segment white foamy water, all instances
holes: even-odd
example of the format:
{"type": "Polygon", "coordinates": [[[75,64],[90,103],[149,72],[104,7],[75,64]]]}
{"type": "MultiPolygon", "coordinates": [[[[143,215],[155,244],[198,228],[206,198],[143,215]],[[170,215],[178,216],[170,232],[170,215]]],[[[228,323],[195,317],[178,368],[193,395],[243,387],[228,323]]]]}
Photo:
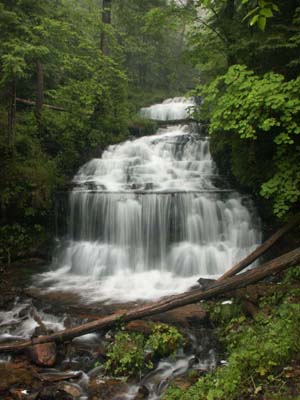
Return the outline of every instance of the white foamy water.
{"type": "MultiPolygon", "coordinates": [[[[86,301],[130,301],[140,299],[149,300],[184,291],[196,283],[199,277],[215,278],[255,248],[260,241],[260,233],[254,211],[249,200],[229,188],[225,180],[219,176],[209,150],[209,138],[199,135],[193,125],[177,125],[158,130],[157,134],[140,138],[109,147],[100,158],[92,160],[81,167],[74,178],[76,186],[70,195],[70,211],[69,240],[62,242],[53,262],[53,269],[39,277],[40,282],[46,284],[48,290],[62,290],[76,292],[86,301]]],[[[170,120],[186,118],[189,107],[193,105],[192,99],[175,98],[142,110],[142,114],[155,119],[170,120]]]]}
{"type": "Polygon", "coordinates": [[[156,104],[149,107],[142,108],[140,114],[145,118],[162,121],[179,120],[183,120],[189,118],[195,104],[193,98],[188,98],[178,97],[176,98],[168,99],[164,101],[164,102],[160,104],[156,104]]]}
{"type": "MultiPolygon", "coordinates": [[[[32,315],[33,306],[30,301],[23,301],[21,303],[17,300],[11,309],[6,311],[0,311],[0,342],[19,339],[31,338],[35,330],[39,325],[34,319],[32,315]]],[[[63,321],[54,315],[39,311],[39,315],[47,329],[50,331],[58,331],[64,329],[63,321]]]]}

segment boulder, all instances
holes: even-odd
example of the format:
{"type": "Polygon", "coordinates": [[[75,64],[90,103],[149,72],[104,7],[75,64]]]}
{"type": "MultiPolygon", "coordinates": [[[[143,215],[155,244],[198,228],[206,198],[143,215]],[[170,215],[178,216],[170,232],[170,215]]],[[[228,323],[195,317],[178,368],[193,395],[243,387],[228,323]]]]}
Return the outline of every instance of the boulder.
{"type": "Polygon", "coordinates": [[[41,366],[50,367],[54,365],[56,361],[56,344],[53,342],[49,342],[51,343],[46,343],[38,344],[31,346],[28,348],[27,352],[32,362],[39,366],[41,366]]]}

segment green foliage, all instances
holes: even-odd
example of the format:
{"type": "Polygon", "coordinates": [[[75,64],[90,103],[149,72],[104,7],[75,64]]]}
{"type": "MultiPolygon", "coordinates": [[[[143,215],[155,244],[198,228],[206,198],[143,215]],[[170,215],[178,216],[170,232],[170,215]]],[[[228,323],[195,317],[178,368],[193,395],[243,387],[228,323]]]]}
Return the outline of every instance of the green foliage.
{"type": "MultiPolygon", "coordinates": [[[[275,215],[282,217],[300,200],[300,153],[299,148],[300,118],[300,79],[285,81],[284,77],[278,74],[268,73],[261,77],[256,75],[243,66],[236,65],[231,67],[226,74],[217,78],[205,87],[199,87],[198,89],[205,99],[200,111],[201,118],[210,119],[209,131],[211,135],[215,137],[215,141],[227,134],[230,135],[231,151],[240,151],[241,146],[234,147],[232,137],[251,142],[265,139],[268,143],[273,142],[274,152],[270,161],[271,169],[264,171],[260,171],[263,179],[261,189],[261,195],[272,200],[275,215]]],[[[232,162],[232,172],[239,181],[244,184],[239,173],[232,162]]]]}
{"type": "MultiPolygon", "coordinates": [[[[1,201],[0,220],[2,226],[22,226],[31,242],[37,245],[51,232],[53,218],[53,200],[54,192],[69,180],[79,166],[94,155],[99,155],[108,144],[115,143],[122,140],[128,136],[127,73],[121,65],[122,59],[122,51],[117,41],[114,29],[104,28],[101,17],[101,6],[97,0],[87,0],[83,2],[72,0],[59,0],[54,2],[47,0],[42,2],[38,1],[0,1],[1,27],[0,60],[1,77],[0,86],[0,148],[1,154],[0,165],[1,169],[0,186],[1,201]],[[17,98],[36,100],[37,62],[42,63],[44,86],[44,103],[62,108],[65,111],[55,111],[51,108],[43,107],[39,121],[34,107],[17,102],[16,129],[13,149],[8,144],[9,130],[7,124],[7,112],[12,81],[16,80],[17,98]],[[104,55],[101,50],[100,39],[104,29],[106,30],[111,55],[104,55]],[[42,233],[35,234],[37,225],[42,227],[42,233]]],[[[19,253],[18,247],[2,241],[3,249],[10,248],[12,259],[19,253]]],[[[20,236],[16,231],[16,238],[20,236]]]]}
{"type": "Polygon", "coordinates": [[[146,343],[146,347],[156,356],[161,357],[168,355],[175,352],[180,346],[183,342],[183,338],[181,334],[175,327],[164,324],[158,324],[154,326],[152,333],[148,339],[146,343]]]}
{"type": "MultiPolygon", "coordinates": [[[[241,316],[235,317],[230,320],[222,319],[219,328],[220,339],[225,343],[228,354],[228,365],[221,367],[201,378],[186,392],[170,388],[164,396],[164,400],[203,400],[228,399],[232,400],[244,398],[250,394],[254,397],[262,392],[268,399],[268,387],[272,388],[276,384],[283,392],[282,396],[278,391],[278,398],[293,398],[284,393],[284,382],[281,377],[282,368],[291,360],[300,357],[300,305],[298,301],[294,301],[292,281],[299,278],[299,266],[286,277],[281,296],[277,296],[276,307],[273,302],[267,316],[264,310],[258,315],[254,321],[241,316]]],[[[265,307],[270,299],[265,298],[261,306],[265,307]]]]}
{"type": "Polygon", "coordinates": [[[9,265],[11,261],[11,256],[13,252],[18,252],[23,251],[30,242],[29,236],[24,227],[23,227],[18,224],[13,224],[12,226],[6,225],[0,227],[0,259],[4,259],[5,262],[9,265]]]}
{"type": "Polygon", "coordinates": [[[259,74],[270,71],[276,71],[290,78],[298,76],[299,70],[299,54],[300,46],[299,23],[299,6],[294,0],[263,1],[258,0],[240,1],[219,0],[215,1],[200,0],[195,3],[192,18],[194,22],[188,31],[188,42],[187,51],[188,57],[199,71],[200,83],[206,83],[221,74],[225,73],[229,66],[242,63],[259,74]],[[246,21],[252,22],[250,28],[244,21],[246,13],[246,21]]]}
{"type": "Polygon", "coordinates": [[[184,10],[180,10],[168,1],[164,0],[150,0],[146,1],[126,0],[115,0],[113,4],[113,22],[117,30],[121,44],[124,50],[124,64],[128,70],[129,82],[129,97],[134,113],[139,108],[152,102],[156,94],[160,96],[159,100],[182,93],[193,86],[193,80],[195,76],[195,71],[186,61],[184,52],[186,44],[186,34],[188,22],[188,18],[184,10]]]}
{"type": "Polygon", "coordinates": [[[145,338],[142,334],[120,331],[116,334],[113,342],[107,354],[108,359],[105,364],[106,371],[116,376],[123,375],[127,376],[136,375],[141,375],[143,370],[153,368],[153,361],[159,357],[167,356],[175,352],[183,342],[183,338],[182,336],[175,327],[164,324],[155,324],[149,337],[145,338]]]}
{"type": "MultiPolygon", "coordinates": [[[[267,19],[270,18],[274,17],[274,12],[278,12],[280,11],[278,5],[272,1],[258,0],[257,3],[256,7],[249,11],[245,17],[244,18],[245,20],[249,19],[249,25],[252,26],[256,24],[257,24],[259,28],[263,31],[265,30],[267,19]]],[[[242,0],[242,4],[248,4],[250,0],[242,0]]]]}
{"type": "Polygon", "coordinates": [[[242,307],[241,304],[240,304],[235,301],[231,302],[233,303],[222,304],[221,302],[217,303],[213,302],[210,306],[206,306],[208,310],[210,319],[213,324],[217,326],[220,325],[224,325],[231,321],[233,319],[237,318],[241,318],[240,322],[242,322],[245,318],[242,311],[242,307]]]}
{"type": "Polygon", "coordinates": [[[115,336],[115,340],[108,353],[107,354],[108,359],[105,364],[105,369],[109,372],[116,376],[121,375],[134,375],[139,374],[140,376],[142,370],[145,366],[144,351],[144,339],[143,335],[135,333],[118,332],[115,336]]]}

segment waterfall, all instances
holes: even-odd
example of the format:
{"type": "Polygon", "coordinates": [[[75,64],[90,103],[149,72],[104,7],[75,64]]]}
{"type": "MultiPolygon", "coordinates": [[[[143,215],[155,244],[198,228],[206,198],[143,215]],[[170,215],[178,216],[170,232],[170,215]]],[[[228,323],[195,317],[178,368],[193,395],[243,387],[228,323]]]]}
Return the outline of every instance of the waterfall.
{"type": "MultiPolygon", "coordinates": [[[[209,138],[200,134],[194,124],[169,126],[159,129],[155,135],[143,137],[108,147],[101,157],[91,160],[80,168],[74,179],[75,188],[70,194],[70,216],[69,241],[61,243],[54,261],[54,269],[40,277],[49,286],[49,290],[66,290],[77,291],[87,301],[101,300],[122,301],[141,299],[152,299],[186,290],[195,283],[199,277],[217,277],[256,247],[260,241],[260,231],[257,217],[249,199],[232,190],[224,178],[219,175],[209,150],[209,138]]],[[[155,120],[182,120],[188,118],[190,109],[194,104],[192,99],[174,98],[141,110],[142,115],[155,120]]]]}

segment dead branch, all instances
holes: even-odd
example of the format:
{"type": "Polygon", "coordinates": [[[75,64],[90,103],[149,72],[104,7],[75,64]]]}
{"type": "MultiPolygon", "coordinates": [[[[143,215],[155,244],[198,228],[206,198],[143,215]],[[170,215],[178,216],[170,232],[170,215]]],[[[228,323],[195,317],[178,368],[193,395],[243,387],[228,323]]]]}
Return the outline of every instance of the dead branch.
{"type": "MultiPolygon", "coordinates": [[[[24,105],[36,106],[36,102],[32,100],[28,99],[16,98],[16,101],[19,103],[26,104],[24,105]]],[[[53,105],[43,104],[43,107],[48,108],[53,110],[58,111],[66,112],[67,110],[65,108],[53,105]]]]}

